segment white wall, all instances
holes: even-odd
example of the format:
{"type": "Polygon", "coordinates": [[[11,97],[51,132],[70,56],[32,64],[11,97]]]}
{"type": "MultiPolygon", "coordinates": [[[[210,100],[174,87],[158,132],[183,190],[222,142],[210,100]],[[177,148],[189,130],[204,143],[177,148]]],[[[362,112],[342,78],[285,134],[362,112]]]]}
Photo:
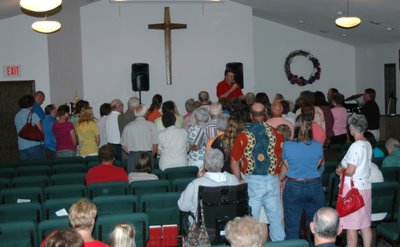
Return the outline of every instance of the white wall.
{"type": "Polygon", "coordinates": [[[177,104],[180,112],[185,114],[184,103],[190,97],[197,98],[197,93],[203,89],[210,93],[212,100],[216,100],[215,89],[217,82],[223,79],[223,74],[226,62],[243,62],[244,68],[245,92],[254,90],[253,65],[253,42],[252,13],[250,8],[228,1],[222,4],[206,4],[203,9],[201,4],[169,4],[172,22],[187,24],[188,29],[172,30],[172,85],[166,85],[166,71],[164,51],[164,32],[159,30],[151,30],[147,28],[148,24],[163,22],[164,4],[138,4],[126,3],[120,5],[105,0],[88,5],[81,9],[84,92],[84,98],[90,101],[94,108],[98,110],[99,105],[114,98],[120,98],[125,101],[131,96],[135,94],[131,89],[131,63],[148,63],[150,67],[150,91],[142,93],[143,103],[150,104],[152,96],[157,93],[161,93],[165,100],[174,100],[177,104]]]}
{"type": "Polygon", "coordinates": [[[47,47],[47,36],[36,32],[31,29],[31,24],[38,19],[24,15],[14,16],[0,21],[0,64],[1,68],[0,76],[0,80],[4,81],[23,80],[35,80],[36,90],[42,90],[46,95],[46,100],[44,104],[51,102],[49,82],[48,50],[47,47]],[[21,77],[13,78],[5,78],[3,72],[3,65],[21,65],[21,77]]]}
{"type": "MultiPolygon", "coordinates": [[[[295,100],[301,91],[308,90],[315,91],[319,90],[326,94],[329,88],[335,87],[347,97],[357,92],[355,85],[355,52],[354,47],[295,29],[256,17],[253,18],[254,30],[254,63],[256,92],[264,91],[269,95],[271,102],[276,93],[284,94],[285,98],[295,100]],[[300,49],[308,51],[318,59],[321,65],[321,78],[312,84],[301,87],[296,85],[291,85],[287,79],[284,70],[284,63],[287,56],[293,51],[300,49]]],[[[291,68],[292,73],[308,78],[313,69],[312,63],[303,57],[294,57],[291,68]]]]}
{"type": "MultiPolygon", "coordinates": [[[[400,79],[400,74],[398,69],[399,63],[399,57],[400,41],[399,43],[387,44],[370,46],[360,47],[356,48],[356,71],[357,81],[356,86],[357,92],[362,93],[364,89],[371,87],[375,89],[377,93],[376,100],[379,106],[381,114],[384,114],[385,110],[384,101],[384,64],[395,63],[396,65],[396,81],[400,79]]],[[[396,92],[398,98],[400,95],[400,88],[399,83],[396,83],[396,92]]],[[[400,108],[400,100],[397,100],[397,113],[400,108]]]]}

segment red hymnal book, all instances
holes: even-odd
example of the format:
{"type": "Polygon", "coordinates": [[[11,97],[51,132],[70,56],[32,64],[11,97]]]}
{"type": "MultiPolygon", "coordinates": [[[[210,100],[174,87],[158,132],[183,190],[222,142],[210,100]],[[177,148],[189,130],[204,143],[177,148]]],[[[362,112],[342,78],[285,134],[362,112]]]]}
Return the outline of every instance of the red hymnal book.
{"type": "Polygon", "coordinates": [[[161,225],[157,225],[153,226],[150,226],[149,229],[149,238],[147,242],[147,247],[161,247],[162,239],[162,229],[161,225]]]}
{"type": "Polygon", "coordinates": [[[162,241],[162,247],[167,247],[178,246],[178,225],[174,224],[172,225],[163,225],[162,228],[162,236],[163,234],[162,241]]]}

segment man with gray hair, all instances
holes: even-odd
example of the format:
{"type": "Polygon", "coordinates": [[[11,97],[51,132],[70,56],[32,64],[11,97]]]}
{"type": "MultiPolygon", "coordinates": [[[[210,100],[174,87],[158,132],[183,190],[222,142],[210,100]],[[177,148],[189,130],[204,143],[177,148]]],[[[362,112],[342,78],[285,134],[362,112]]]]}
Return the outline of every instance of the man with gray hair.
{"type": "Polygon", "coordinates": [[[223,111],[222,110],[222,106],[220,103],[216,102],[214,104],[213,102],[210,106],[209,112],[210,118],[207,123],[206,123],[204,128],[206,139],[206,143],[209,143],[207,142],[218,134],[218,120],[222,115],[223,111]]]}
{"type": "Polygon", "coordinates": [[[400,167],[400,147],[399,142],[397,139],[393,138],[389,138],[385,143],[385,147],[389,155],[383,159],[382,167],[400,167]]]}
{"type": "Polygon", "coordinates": [[[137,97],[130,97],[128,101],[128,108],[125,112],[120,114],[118,117],[118,123],[120,134],[122,135],[123,130],[127,124],[135,120],[134,108],[138,106],[140,101],[139,100],[137,97]]]}
{"type": "Polygon", "coordinates": [[[239,185],[239,180],[235,176],[229,173],[225,172],[221,172],[223,165],[223,156],[222,152],[216,149],[208,149],[204,155],[204,165],[207,171],[203,176],[195,179],[190,183],[182,193],[178,201],[178,205],[180,210],[186,212],[191,212],[195,215],[197,215],[198,197],[198,187],[201,186],[214,187],[234,185],[239,185]]]}
{"type": "Polygon", "coordinates": [[[328,207],[321,207],[314,215],[313,222],[310,222],[310,229],[314,236],[314,241],[315,247],[336,247],[335,243],[336,241],[336,237],[341,233],[342,229],[340,225],[339,217],[337,212],[333,209],[328,207]]]}
{"type": "Polygon", "coordinates": [[[123,149],[128,155],[128,165],[127,169],[128,173],[130,172],[134,172],[137,160],[141,152],[148,152],[152,158],[157,152],[159,140],[158,132],[155,124],[149,121],[145,120],[145,116],[147,112],[148,107],[144,105],[138,105],[134,110],[136,118],[135,120],[131,122],[124,128],[121,139],[121,144],[123,149]]]}

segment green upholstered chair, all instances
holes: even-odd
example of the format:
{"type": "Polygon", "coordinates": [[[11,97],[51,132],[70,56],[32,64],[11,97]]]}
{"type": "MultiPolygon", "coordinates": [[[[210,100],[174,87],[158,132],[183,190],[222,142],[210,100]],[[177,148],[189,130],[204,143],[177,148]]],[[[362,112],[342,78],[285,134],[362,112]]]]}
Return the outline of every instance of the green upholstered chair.
{"type": "Polygon", "coordinates": [[[2,189],[0,192],[0,201],[3,203],[13,203],[28,202],[35,201],[41,203],[43,200],[43,192],[42,188],[38,187],[28,187],[24,188],[12,188],[2,189]]]}
{"type": "Polygon", "coordinates": [[[42,203],[42,208],[44,217],[43,217],[45,220],[57,218],[68,217],[69,208],[76,202],[81,199],[85,199],[82,197],[72,197],[70,198],[66,198],[54,199],[46,200],[46,201],[42,203]]]}
{"type": "Polygon", "coordinates": [[[20,166],[16,168],[16,175],[14,176],[39,176],[37,175],[49,176],[51,172],[50,167],[51,166],[45,165],[38,165],[34,166],[20,166]]]}
{"type": "Polygon", "coordinates": [[[116,224],[123,223],[129,223],[134,225],[136,234],[135,235],[135,241],[137,247],[146,247],[146,242],[148,238],[149,219],[147,214],[143,213],[129,213],[125,214],[102,215],[98,216],[96,221],[95,228],[93,234],[94,238],[109,244],[109,236],[113,229],[116,224]]]}
{"type": "Polygon", "coordinates": [[[83,172],[79,172],[81,173],[69,173],[55,174],[51,176],[50,177],[50,184],[53,185],[59,185],[78,184],[85,185],[85,178],[86,174],[83,172]]]}
{"type": "Polygon", "coordinates": [[[14,177],[11,182],[12,187],[18,188],[23,187],[33,187],[31,186],[44,188],[47,187],[49,184],[49,176],[42,175],[38,175],[36,176],[30,176],[14,177]]]}
{"type": "Polygon", "coordinates": [[[181,193],[179,192],[168,192],[170,193],[165,193],[145,194],[140,197],[140,208],[141,212],[147,213],[149,217],[149,225],[156,225],[175,224],[180,225],[180,212],[177,203],[181,193]]]}
{"type": "Polygon", "coordinates": [[[168,192],[170,187],[170,182],[166,180],[149,180],[145,181],[139,181],[133,182],[129,185],[130,189],[130,193],[134,194],[135,195],[144,195],[144,194],[168,192]]]}
{"type": "Polygon", "coordinates": [[[86,186],[81,184],[68,184],[66,185],[59,185],[49,186],[44,189],[44,196],[45,200],[52,199],[56,199],[74,197],[85,197],[87,194],[86,190],[87,190],[86,186]]]}
{"type": "Polygon", "coordinates": [[[9,179],[13,178],[16,172],[16,169],[15,168],[11,168],[7,167],[5,168],[1,167],[0,170],[0,178],[5,178],[9,179]]]}
{"type": "Polygon", "coordinates": [[[399,186],[400,186],[398,182],[391,181],[385,182],[372,183],[372,213],[387,213],[387,214],[383,221],[393,221],[396,210],[396,202],[398,194],[399,186]]]}
{"type": "Polygon", "coordinates": [[[8,178],[4,178],[0,177],[0,190],[4,188],[9,188],[10,184],[10,179],[8,178]]]}
{"type": "Polygon", "coordinates": [[[0,223],[0,247],[34,247],[38,246],[36,224],[30,221],[18,221],[12,222],[0,223]]]}
{"type": "Polygon", "coordinates": [[[57,174],[74,173],[84,173],[86,170],[86,165],[87,164],[78,162],[76,163],[64,163],[54,164],[52,167],[52,174],[57,174]]]}
{"type": "Polygon", "coordinates": [[[182,167],[168,168],[163,171],[164,177],[164,179],[170,180],[171,181],[177,178],[192,177],[196,177],[198,172],[198,167],[196,166],[185,166],[187,167],[182,167]]]}
{"type": "Polygon", "coordinates": [[[97,214],[100,215],[106,215],[120,213],[133,213],[137,212],[139,203],[139,197],[134,195],[105,195],[103,196],[98,196],[93,198],[92,202],[96,204],[97,210],[97,214]]]}
{"type": "Polygon", "coordinates": [[[30,221],[35,223],[39,223],[42,219],[42,208],[40,203],[36,202],[31,202],[29,203],[9,203],[0,205],[0,222],[7,222],[26,221],[30,221]]]}
{"type": "MultiPolygon", "coordinates": [[[[398,167],[385,167],[381,168],[382,175],[383,175],[385,183],[387,181],[393,181],[400,182],[400,166],[398,167]]],[[[399,162],[400,164],[400,161],[399,162]]]]}
{"type": "Polygon", "coordinates": [[[53,232],[60,229],[64,229],[70,227],[69,221],[68,217],[63,217],[61,218],[57,218],[46,220],[41,221],[37,226],[38,238],[39,244],[49,235],[53,232]]]}
{"type": "Polygon", "coordinates": [[[171,191],[174,192],[180,192],[184,191],[189,183],[195,179],[194,177],[190,177],[186,178],[178,178],[171,181],[171,191]]]}
{"type": "Polygon", "coordinates": [[[308,247],[309,245],[309,244],[306,240],[300,239],[296,239],[294,240],[274,241],[270,242],[266,242],[264,245],[264,247],[308,247]]]}
{"type": "Polygon", "coordinates": [[[97,196],[104,195],[117,195],[117,194],[121,195],[128,194],[129,188],[129,184],[126,182],[107,182],[103,183],[98,183],[90,184],[88,187],[87,185],[89,197],[92,199],[97,196]]]}
{"type": "Polygon", "coordinates": [[[392,246],[397,247],[395,246],[400,246],[400,208],[399,197],[400,193],[398,193],[396,199],[395,203],[397,212],[397,219],[393,219],[393,220],[389,222],[385,222],[377,225],[376,230],[376,243],[379,245],[380,240],[383,239],[392,244],[392,246]]]}
{"type": "Polygon", "coordinates": [[[77,156],[75,157],[69,157],[57,158],[53,161],[54,165],[59,164],[77,163],[85,163],[85,161],[83,157],[77,156]]]}

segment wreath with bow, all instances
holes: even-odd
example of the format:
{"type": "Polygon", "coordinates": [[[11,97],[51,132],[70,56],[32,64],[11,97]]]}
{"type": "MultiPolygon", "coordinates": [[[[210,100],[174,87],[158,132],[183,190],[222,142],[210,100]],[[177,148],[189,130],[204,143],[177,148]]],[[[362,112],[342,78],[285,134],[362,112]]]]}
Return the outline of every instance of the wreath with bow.
{"type": "Polygon", "coordinates": [[[286,75],[287,79],[289,80],[292,85],[296,84],[300,86],[304,86],[305,85],[314,83],[315,81],[320,79],[321,69],[318,59],[313,56],[308,52],[303,50],[295,50],[289,54],[285,61],[284,68],[286,75]],[[292,60],[292,59],[297,56],[303,56],[307,58],[312,62],[313,66],[313,71],[308,79],[306,79],[302,76],[299,76],[292,73],[290,67],[292,60]]]}

